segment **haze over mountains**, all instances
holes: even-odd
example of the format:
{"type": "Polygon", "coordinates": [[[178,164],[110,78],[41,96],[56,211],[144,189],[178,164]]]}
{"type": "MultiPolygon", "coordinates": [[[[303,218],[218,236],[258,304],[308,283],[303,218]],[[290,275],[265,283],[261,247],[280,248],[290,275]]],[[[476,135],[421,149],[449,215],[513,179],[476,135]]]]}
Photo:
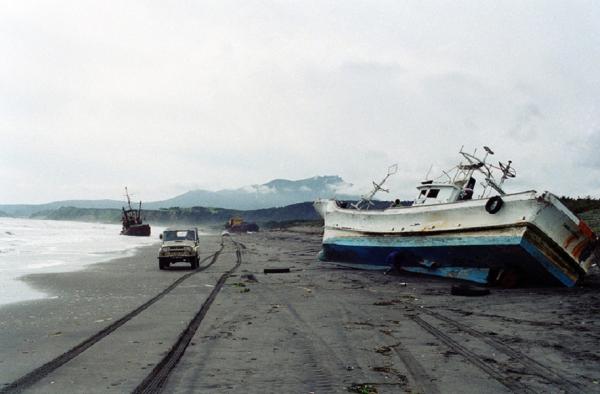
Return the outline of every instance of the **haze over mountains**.
{"type": "MultiPolygon", "coordinates": [[[[315,176],[315,177],[299,180],[276,179],[261,185],[251,185],[238,188],[215,191],[201,190],[190,191],[167,200],[151,202],[143,202],[143,208],[149,210],[174,207],[186,208],[193,207],[212,207],[242,210],[250,210],[286,206],[292,204],[314,200],[318,198],[335,197],[339,199],[358,199],[356,195],[346,193],[352,185],[343,181],[340,176],[315,176]]],[[[11,216],[27,217],[38,212],[53,210],[63,207],[90,208],[107,208],[120,209],[125,202],[116,200],[67,200],[53,202],[45,204],[22,204],[0,205],[0,210],[11,216]]]]}

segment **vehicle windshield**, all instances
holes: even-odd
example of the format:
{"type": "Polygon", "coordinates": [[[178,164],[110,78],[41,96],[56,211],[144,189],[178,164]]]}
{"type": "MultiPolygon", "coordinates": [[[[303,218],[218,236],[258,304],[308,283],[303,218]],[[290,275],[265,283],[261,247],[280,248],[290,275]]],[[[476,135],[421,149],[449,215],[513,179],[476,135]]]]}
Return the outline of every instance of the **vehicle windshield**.
{"type": "Polygon", "coordinates": [[[175,241],[190,240],[195,241],[196,237],[194,231],[188,230],[180,230],[178,231],[165,231],[163,235],[163,240],[166,241],[175,241]]]}

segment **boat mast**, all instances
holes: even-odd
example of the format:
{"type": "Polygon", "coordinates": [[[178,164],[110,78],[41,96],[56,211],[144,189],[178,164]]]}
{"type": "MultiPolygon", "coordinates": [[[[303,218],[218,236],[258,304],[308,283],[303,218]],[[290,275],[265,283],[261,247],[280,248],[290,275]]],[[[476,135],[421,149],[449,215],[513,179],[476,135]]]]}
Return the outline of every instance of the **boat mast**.
{"type": "Polygon", "coordinates": [[[516,171],[511,166],[512,160],[506,165],[498,161],[499,167],[494,166],[486,162],[489,155],[493,155],[494,153],[488,146],[483,146],[486,153],[482,160],[476,156],[476,150],[471,154],[463,151],[461,146],[460,154],[470,163],[466,165],[459,165],[458,169],[465,171],[465,179],[470,178],[476,169],[485,176],[485,183],[483,183],[484,189],[480,197],[484,197],[489,187],[495,190],[501,195],[506,194],[502,187],[505,180],[516,176],[516,171]],[[496,181],[492,172],[492,169],[500,170],[502,172],[502,176],[499,182],[496,181]]]}
{"type": "Polygon", "coordinates": [[[361,200],[354,204],[351,204],[355,209],[360,210],[365,203],[366,205],[366,209],[370,209],[368,207],[375,204],[371,201],[377,192],[381,191],[389,193],[389,189],[385,189],[382,187],[389,177],[397,172],[398,165],[395,164],[387,168],[388,170],[387,175],[383,178],[381,182],[377,183],[373,180],[373,189],[370,193],[365,195],[361,197],[361,200]]]}
{"type": "Polygon", "coordinates": [[[126,195],[125,193],[127,200],[127,202],[129,210],[132,210],[131,204],[130,197],[128,193],[128,189],[126,185],[125,188],[126,195]]]}

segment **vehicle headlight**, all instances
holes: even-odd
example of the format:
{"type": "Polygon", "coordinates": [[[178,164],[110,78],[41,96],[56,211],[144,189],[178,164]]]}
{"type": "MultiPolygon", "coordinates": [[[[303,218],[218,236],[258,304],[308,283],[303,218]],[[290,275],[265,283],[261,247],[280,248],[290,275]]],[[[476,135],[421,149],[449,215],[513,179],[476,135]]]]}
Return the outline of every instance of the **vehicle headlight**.
{"type": "Polygon", "coordinates": [[[192,247],[186,247],[185,250],[187,253],[192,253],[193,249],[192,247]]]}

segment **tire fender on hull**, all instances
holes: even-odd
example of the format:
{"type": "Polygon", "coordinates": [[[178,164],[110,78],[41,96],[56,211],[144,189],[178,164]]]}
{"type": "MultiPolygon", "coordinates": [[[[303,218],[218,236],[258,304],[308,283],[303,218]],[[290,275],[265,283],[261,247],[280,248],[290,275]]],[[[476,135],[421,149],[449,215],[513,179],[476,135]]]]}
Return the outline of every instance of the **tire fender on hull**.
{"type": "Polygon", "coordinates": [[[493,214],[497,213],[502,207],[504,202],[500,196],[492,196],[487,202],[485,206],[485,209],[488,213],[493,214]]]}

